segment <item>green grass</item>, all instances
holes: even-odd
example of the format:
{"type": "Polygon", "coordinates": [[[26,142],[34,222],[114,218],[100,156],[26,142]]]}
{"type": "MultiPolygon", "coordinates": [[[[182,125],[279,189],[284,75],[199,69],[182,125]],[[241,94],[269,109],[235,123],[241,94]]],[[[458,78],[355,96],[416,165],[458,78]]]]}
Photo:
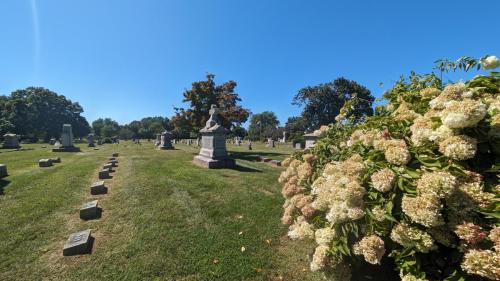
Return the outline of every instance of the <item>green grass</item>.
{"type": "Polygon", "coordinates": [[[244,143],[240,147],[229,145],[230,154],[237,159],[238,169],[208,170],[192,165],[191,160],[199,148],[179,144],[171,151],[154,150],[152,143],[144,142],[139,146],[129,142],[100,146],[98,151],[83,147],[81,153],[51,153],[50,146],[24,145],[27,150],[18,151],[0,150],[0,163],[7,164],[10,176],[0,182],[0,280],[240,280],[321,280],[321,276],[307,272],[311,245],[289,241],[286,237],[287,228],[280,224],[283,200],[280,193],[281,187],[277,180],[282,169],[256,162],[256,154],[282,160],[292,151],[291,146],[281,145],[273,149],[265,148],[263,144],[255,144],[251,152],[244,143]],[[62,257],[62,247],[69,233],[91,228],[95,239],[92,255],[62,257]],[[111,179],[106,181],[109,190],[107,195],[90,196],[89,184],[96,180],[97,170],[112,152],[120,152],[119,166],[111,179]],[[103,210],[101,219],[81,222],[77,214],[81,204],[96,197],[103,210]],[[37,160],[60,155],[63,162],[48,168],[38,168],[37,160]]]}

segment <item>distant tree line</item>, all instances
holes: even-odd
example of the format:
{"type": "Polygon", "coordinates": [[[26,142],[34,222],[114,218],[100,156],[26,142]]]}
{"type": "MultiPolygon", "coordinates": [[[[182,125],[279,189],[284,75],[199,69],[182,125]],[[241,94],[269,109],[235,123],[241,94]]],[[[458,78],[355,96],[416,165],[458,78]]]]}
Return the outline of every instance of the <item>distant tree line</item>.
{"type": "Polygon", "coordinates": [[[51,138],[59,138],[60,136],[63,124],[71,124],[73,128],[73,133],[75,137],[81,137],[87,135],[90,131],[90,127],[86,119],[82,116],[83,110],[82,106],[77,102],[73,102],[65,97],[42,87],[27,87],[29,88],[14,91],[9,96],[0,96],[0,135],[2,136],[6,133],[14,133],[20,135],[26,139],[31,139],[35,140],[40,139],[47,141],[51,138]]]}
{"type": "Polygon", "coordinates": [[[42,139],[46,141],[53,137],[58,138],[63,124],[67,123],[72,125],[75,137],[83,137],[92,131],[98,137],[128,139],[138,138],[145,139],[153,139],[164,130],[172,131],[174,138],[199,138],[199,130],[204,127],[209,117],[209,111],[212,104],[217,105],[220,110],[219,118],[222,125],[228,129],[228,137],[238,137],[262,141],[268,138],[278,139],[283,137],[283,132],[287,132],[287,139],[296,142],[303,142],[304,133],[313,131],[321,126],[337,122],[335,118],[345,103],[355,97],[359,100],[349,112],[349,119],[355,123],[374,113],[372,106],[374,98],[368,89],[354,81],[341,77],[327,83],[305,87],[299,90],[292,100],[292,104],[302,108],[302,113],[298,116],[290,117],[282,128],[275,112],[269,111],[253,114],[247,109],[240,105],[241,99],[235,91],[237,83],[232,80],[216,85],[214,75],[208,73],[205,80],[193,82],[190,89],[185,90],[183,102],[187,103],[187,108],[176,107],[174,116],[170,118],[158,116],[145,118],[122,125],[110,118],[100,118],[92,122],[91,128],[82,114],[84,109],[78,104],[45,88],[33,87],[15,91],[9,96],[0,96],[0,135],[10,132],[19,134],[27,138],[42,139]],[[241,126],[250,118],[248,131],[241,126]]]}

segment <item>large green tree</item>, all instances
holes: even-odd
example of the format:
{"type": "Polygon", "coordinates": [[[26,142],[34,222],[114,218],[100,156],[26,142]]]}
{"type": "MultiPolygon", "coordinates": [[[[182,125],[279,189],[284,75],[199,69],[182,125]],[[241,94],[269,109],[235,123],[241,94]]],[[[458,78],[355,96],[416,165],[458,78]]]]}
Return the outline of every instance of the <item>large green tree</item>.
{"type": "Polygon", "coordinates": [[[270,111],[265,111],[261,113],[251,115],[250,123],[248,131],[248,135],[250,139],[255,140],[261,140],[267,137],[275,137],[279,125],[279,121],[275,113],[270,111]]]}
{"type": "Polygon", "coordinates": [[[119,124],[114,120],[110,118],[100,118],[92,122],[92,129],[95,135],[106,138],[116,137],[119,133],[121,128],[119,124]]]}
{"type": "Polygon", "coordinates": [[[77,102],[73,102],[65,97],[42,87],[27,87],[29,88],[13,91],[10,96],[0,98],[0,133],[13,132],[27,137],[48,139],[52,137],[59,137],[62,129],[62,124],[72,124],[73,134],[77,137],[84,136],[90,132],[90,127],[87,121],[82,115],[83,109],[77,102]]]}
{"type": "Polygon", "coordinates": [[[230,130],[232,126],[239,125],[245,122],[250,114],[249,110],[244,108],[238,104],[241,100],[238,93],[234,93],[237,85],[236,81],[229,81],[216,86],[214,79],[216,77],[212,74],[207,74],[207,80],[193,82],[191,89],[187,90],[183,93],[184,98],[183,102],[189,103],[188,109],[180,108],[175,108],[176,114],[172,119],[174,126],[183,126],[174,130],[181,134],[185,134],[186,126],[188,126],[190,131],[196,133],[204,126],[209,117],[209,111],[212,104],[218,105],[220,112],[220,120],[223,126],[230,130]]]}
{"type": "Polygon", "coordinates": [[[310,86],[300,89],[293,99],[292,104],[303,107],[303,111],[301,115],[305,124],[307,130],[317,129],[322,125],[327,125],[335,122],[335,118],[339,113],[345,102],[356,96],[359,101],[356,106],[352,111],[351,119],[355,122],[359,121],[365,116],[373,115],[373,111],[372,104],[375,98],[371,94],[370,90],[354,81],[340,77],[331,82],[311,87],[310,86]]]}

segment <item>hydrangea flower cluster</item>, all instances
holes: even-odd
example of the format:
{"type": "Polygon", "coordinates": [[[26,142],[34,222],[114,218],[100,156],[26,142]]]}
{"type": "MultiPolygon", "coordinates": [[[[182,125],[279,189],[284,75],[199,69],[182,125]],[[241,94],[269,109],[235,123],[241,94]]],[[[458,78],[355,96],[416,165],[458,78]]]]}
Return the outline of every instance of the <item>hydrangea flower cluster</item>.
{"type": "MultiPolygon", "coordinates": [[[[349,280],[362,273],[351,272],[350,266],[357,262],[360,269],[366,263],[381,266],[391,266],[384,260],[393,259],[400,270],[400,280],[411,281],[444,280],[451,269],[459,272],[464,280],[473,275],[492,280],[500,280],[500,223],[498,219],[500,206],[500,73],[493,72],[485,76],[477,76],[470,80],[443,86],[436,76],[412,76],[408,81],[402,80],[383,96],[390,101],[381,113],[356,124],[346,121],[345,116],[339,116],[339,123],[321,127],[315,133],[320,138],[314,147],[295,154],[282,163],[286,168],[278,179],[283,185],[282,193],[285,199],[282,222],[289,226],[288,236],[293,239],[313,239],[317,247],[311,254],[310,271],[327,271],[334,274],[334,280],[349,280]],[[458,258],[439,262],[432,258],[441,250],[458,258]]],[[[496,57],[490,56],[480,60],[484,69],[492,69],[500,64],[496,57]]]]}

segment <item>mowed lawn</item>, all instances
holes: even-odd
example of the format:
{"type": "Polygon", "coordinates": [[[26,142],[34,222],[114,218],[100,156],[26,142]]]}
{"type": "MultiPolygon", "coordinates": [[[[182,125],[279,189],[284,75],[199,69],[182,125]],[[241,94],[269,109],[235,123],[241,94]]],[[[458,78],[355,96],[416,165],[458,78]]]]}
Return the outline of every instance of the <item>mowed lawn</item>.
{"type": "Polygon", "coordinates": [[[175,151],[156,151],[151,142],[143,141],[141,146],[126,142],[100,146],[98,151],[81,144],[82,153],[51,153],[49,145],[24,145],[22,151],[0,150],[0,163],[7,164],[10,176],[0,181],[0,280],[241,280],[322,280],[321,275],[308,273],[309,257],[312,248],[309,242],[291,242],[286,237],[287,228],[280,224],[283,200],[277,179],[282,169],[255,161],[258,154],[275,159],[282,159],[292,151],[291,146],[281,145],[273,149],[254,143],[254,151],[249,151],[245,143],[238,147],[230,144],[229,149],[237,159],[238,169],[208,170],[195,166],[190,162],[199,149],[177,143],[175,151]],[[89,255],[62,257],[62,248],[69,234],[91,228],[94,239],[93,252],[89,255]],[[90,196],[89,185],[97,179],[97,172],[112,152],[119,152],[119,166],[111,179],[107,180],[108,195],[90,196]],[[79,208],[83,203],[97,198],[103,210],[101,218],[89,221],[79,220],[79,208]],[[48,168],[39,168],[37,163],[40,158],[60,156],[63,162],[48,168]]]}

